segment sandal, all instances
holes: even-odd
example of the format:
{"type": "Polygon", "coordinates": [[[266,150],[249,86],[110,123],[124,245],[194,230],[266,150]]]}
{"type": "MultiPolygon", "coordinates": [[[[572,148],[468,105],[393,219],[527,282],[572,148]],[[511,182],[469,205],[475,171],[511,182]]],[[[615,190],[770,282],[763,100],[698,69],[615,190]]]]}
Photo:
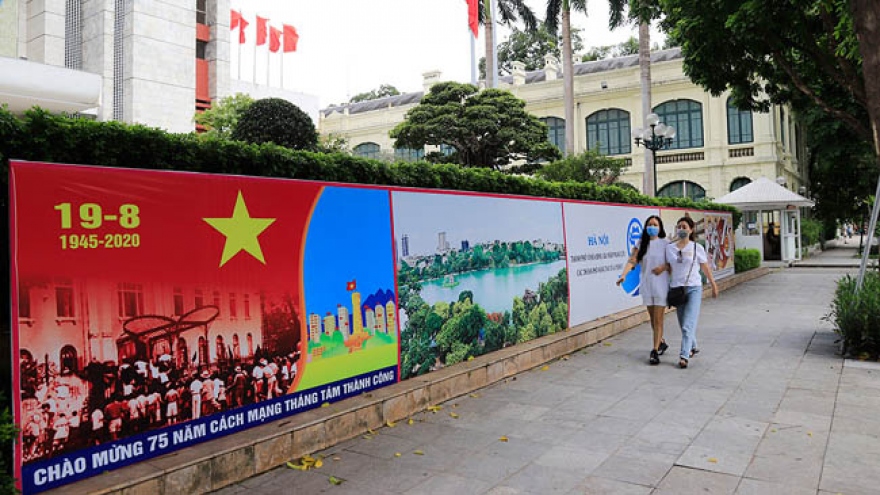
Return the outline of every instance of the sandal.
{"type": "Polygon", "coordinates": [[[682,358],[680,358],[679,364],[679,368],[684,369],[688,367],[688,359],[682,358]]]}
{"type": "Polygon", "coordinates": [[[664,339],[662,339],[657,351],[659,355],[663,355],[668,348],[668,346],[664,339]]]}
{"type": "Polygon", "coordinates": [[[701,351],[697,348],[692,348],[690,352],[690,356],[688,357],[692,358],[701,351]]]}
{"type": "Polygon", "coordinates": [[[652,350],[650,353],[649,364],[654,365],[656,365],[660,363],[660,361],[657,350],[652,350]]]}

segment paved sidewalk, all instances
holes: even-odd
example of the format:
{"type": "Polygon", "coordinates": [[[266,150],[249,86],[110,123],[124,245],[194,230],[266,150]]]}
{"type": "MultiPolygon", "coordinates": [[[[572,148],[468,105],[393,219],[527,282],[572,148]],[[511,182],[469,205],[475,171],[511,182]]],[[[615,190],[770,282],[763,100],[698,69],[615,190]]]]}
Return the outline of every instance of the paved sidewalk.
{"type": "MultiPolygon", "coordinates": [[[[793,263],[792,267],[831,268],[859,268],[861,261],[859,254],[859,237],[857,236],[847,240],[843,238],[827,241],[825,245],[825,250],[818,252],[812,256],[793,263]]],[[[868,264],[869,268],[877,265],[875,260],[869,259],[868,264]]]]}
{"type": "Polygon", "coordinates": [[[444,404],[440,411],[416,414],[412,426],[403,421],[314,454],[324,456],[322,467],[305,472],[282,467],[216,492],[220,494],[474,494],[799,494],[877,494],[880,481],[880,366],[864,363],[846,364],[837,353],[836,335],[824,320],[841,269],[784,269],[724,292],[719,300],[704,300],[699,332],[700,353],[685,371],[675,367],[680,335],[674,313],[666,316],[668,350],[660,366],[647,366],[651,330],[645,324],[583,351],[444,404]],[[331,485],[330,476],[343,482],[331,485]]]}

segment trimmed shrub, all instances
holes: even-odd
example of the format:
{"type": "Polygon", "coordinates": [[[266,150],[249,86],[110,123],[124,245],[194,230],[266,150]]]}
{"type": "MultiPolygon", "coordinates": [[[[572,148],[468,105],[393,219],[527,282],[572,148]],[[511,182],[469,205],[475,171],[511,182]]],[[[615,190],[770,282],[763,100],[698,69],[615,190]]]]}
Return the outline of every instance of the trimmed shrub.
{"type": "Polygon", "coordinates": [[[835,332],[842,336],[844,353],[861,358],[877,359],[880,355],[880,274],[873,272],[867,272],[862,289],[856,294],[856,278],[848,274],[839,280],[830,312],[825,318],[835,326],[835,332]]]}
{"type": "Polygon", "coordinates": [[[741,273],[756,268],[760,266],[761,258],[760,251],[757,249],[736,249],[734,255],[735,273],[741,273]]]}
{"type": "Polygon", "coordinates": [[[823,232],[824,228],[822,223],[818,220],[805,218],[801,220],[801,225],[802,245],[806,247],[812,246],[823,241],[823,232]]]}
{"type": "Polygon", "coordinates": [[[318,136],[314,124],[309,116],[297,106],[286,100],[278,98],[267,98],[256,101],[247,108],[237,122],[231,136],[233,140],[243,141],[254,144],[273,143],[287,148],[299,150],[315,150],[318,142],[318,136]]]}
{"type": "MultiPolygon", "coordinates": [[[[9,399],[6,397],[4,392],[0,391],[0,448],[5,453],[12,452],[14,442],[18,436],[18,430],[13,421],[9,399]]],[[[7,455],[0,456],[0,493],[5,493],[12,494],[19,493],[15,486],[15,479],[12,475],[12,465],[7,455]]]]}

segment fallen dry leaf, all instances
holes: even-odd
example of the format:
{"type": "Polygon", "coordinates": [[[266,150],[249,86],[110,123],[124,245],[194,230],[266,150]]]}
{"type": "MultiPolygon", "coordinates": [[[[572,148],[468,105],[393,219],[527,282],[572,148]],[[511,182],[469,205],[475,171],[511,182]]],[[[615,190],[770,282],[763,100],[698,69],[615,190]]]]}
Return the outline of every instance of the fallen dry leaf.
{"type": "Polygon", "coordinates": [[[504,436],[503,436],[499,438],[499,441],[504,442],[508,442],[508,437],[504,436]]]}
{"type": "Polygon", "coordinates": [[[345,480],[341,478],[338,478],[334,476],[330,476],[328,479],[329,482],[334,485],[338,485],[342,484],[345,480]]]}
{"type": "Polygon", "coordinates": [[[322,408],[329,407],[330,404],[327,402],[326,402],[321,405],[322,408]]]}
{"type": "Polygon", "coordinates": [[[389,420],[389,421],[386,422],[386,426],[390,428],[392,428],[396,426],[396,423],[389,420]]]}
{"type": "Polygon", "coordinates": [[[428,405],[427,410],[433,413],[435,413],[442,409],[443,406],[437,405],[433,405],[435,406],[429,406],[428,405]]]}
{"type": "Polygon", "coordinates": [[[612,343],[608,342],[604,342],[603,345],[606,346],[612,346],[612,343]]]}
{"type": "Polygon", "coordinates": [[[323,462],[321,459],[317,459],[314,464],[315,469],[316,468],[320,468],[323,466],[323,462]]]}
{"type": "Polygon", "coordinates": [[[409,420],[408,418],[407,424],[409,425],[413,425],[415,421],[411,418],[409,420]]]}
{"type": "Polygon", "coordinates": [[[545,365],[540,368],[541,371],[545,371],[549,370],[549,366],[547,365],[545,365]]]}
{"type": "Polygon", "coordinates": [[[402,455],[401,453],[397,452],[394,455],[394,457],[401,457],[402,455]]]}
{"type": "Polygon", "coordinates": [[[711,457],[707,459],[708,462],[713,463],[717,463],[718,461],[718,459],[713,457],[711,457]]]}
{"type": "Polygon", "coordinates": [[[480,396],[480,395],[476,393],[473,393],[469,394],[470,397],[475,398],[479,398],[480,396]]]}
{"type": "Polygon", "coordinates": [[[415,455],[424,455],[424,452],[421,450],[416,450],[412,453],[415,455]]]}
{"type": "Polygon", "coordinates": [[[449,415],[453,418],[457,418],[455,419],[459,418],[459,415],[453,412],[450,412],[449,415]]]}
{"type": "Polygon", "coordinates": [[[288,468],[299,470],[303,470],[303,471],[307,469],[306,466],[294,464],[293,462],[288,462],[286,464],[288,468]]]}

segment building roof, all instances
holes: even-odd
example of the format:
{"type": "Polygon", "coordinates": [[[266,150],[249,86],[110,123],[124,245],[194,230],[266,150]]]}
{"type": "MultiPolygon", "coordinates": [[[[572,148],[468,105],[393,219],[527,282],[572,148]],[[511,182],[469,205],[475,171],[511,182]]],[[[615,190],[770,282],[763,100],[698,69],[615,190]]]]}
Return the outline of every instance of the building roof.
{"type": "Polygon", "coordinates": [[[804,207],[814,207],[814,202],[789,190],[766,177],[762,177],[724,196],[718,198],[713,202],[734,206],[742,210],[763,210],[784,209],[789,206],[804,207]]]}
{"type": "MultiPolygon", "coordinates": [[[[349,114],[361,113],[385,108],[401,106],[420,102],[425,93],[421,91],[392,96],[355,103],[344,104],[330,107],[321,110],[322,116],[326,117],[335,112],[342,113],[347,108],[349,114]]],[[[574,65],[574,76],[580,76],[623,69],[638,66],[638,54],[621,57],[581,63],[574,65]]],[[[654,64],[682,58],[681,49],[679,47],[651,52],[651,63],[654,64]]],[[[526,72],[525,84],[531,84],[546,81],[546,74],[544,69],[526,72]]],[[[498,80],[509,85],[513,83],[513,76],[504,76],[498,80]]],[[[562,72],[558,70],[557,79],[562,78],[562,72]]]]}

